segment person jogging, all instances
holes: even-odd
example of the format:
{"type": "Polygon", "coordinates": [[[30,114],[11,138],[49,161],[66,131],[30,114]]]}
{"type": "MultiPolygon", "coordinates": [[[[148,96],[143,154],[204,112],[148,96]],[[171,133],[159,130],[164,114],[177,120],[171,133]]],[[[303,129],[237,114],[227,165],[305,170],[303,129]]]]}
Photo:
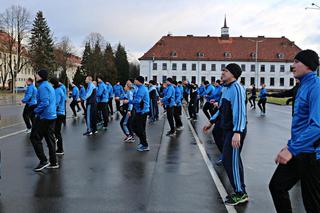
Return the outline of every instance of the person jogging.
{"type": "Polygon", "coordinates": [[[320,80],[316,72],[319,66],[319,57],[317,53],[311,50],[302,50],[295,56],[293,64],[293,71],[294,77],[300,80],[300,85],[296,96],[294,113],[292,118],[291,131],[291,137],[288,142],[280,151],[276,157],[275,161],[278,165],[273,175],[269,184],[269,188],[272,196],[275,208],[277,212],[292,212],[290,197],[288,191],[300,181],[303,202],[306,212],[320,212],[320,133],[320,98],[319,94],[320,88],[320,80]]]}
{"type": "Polygon", "coordinates": [[[215,88],[207,81],[204,82],[205,88],[204,96],[206,100],[206,101],[203,107],[203,111],[205,115],[209,120],[210,118],[214,113],[213,105],[211,104],[211,100],[212,100],[214,96],[214,92],[215,88]]]}
{"type": "Polygon", "coordinates": [[[37,93],[37,89],[35,86],[32,78],[28,78],[26,82],[27,86],[27,88],[23,99],[22,99],[20,105],[25,104],[25,106],[23,112],[23,118],[27,128],[26,133],[31,133],[32,124],[34,123],[34,115],[35,117],[34,110],[37,105],[37,97],[36,99],[37,93]]]}
{"type": "Polygon", "coordinates": [[[86,101],[86,121],[87,131],[82,135],[86,136],[90,136],[97,133],[97,120],[96,111],[97,113],[96,95],[97,91],[95,86],[92,81],[92,77],[91,76],[87,76],[85,82],[86,80],[87,86],[85,99],[86,101]]]}
{"type": "Polygon", "coordinates": [[[267,92],[265,88],[266,86],[266,84],[262,84],[262,87],[260,91],[259,96],[258,107],[259,107],[261,111],[261,115],[264,116],[265,116],[266,112],[266,108],[267,96],[267,92]]]}
{"type": "Polygon", "coordinates": [[[208,131],[220,115],[220,124],[223,131],[223,145],[222,162],[225,169],[234,192],[234,193],[226,197],[225,204],[228,205],[237,205],[248,201],[248,196],[246,192],[244,181],[244,169],[241,158],[241,152],[246,134],[246,111],[245,98],[246,96],[244,88],[236,81],[241,75],[242,72],[240,66],[234,63],[226,65],[222,72],[222,78],[224,83],[224,87],[218,111],[210,118],[210,123],[204,127],[204,131],[208,131]]]}
{"type": "Polygon", "coordinates": [[[149,101],[150,103],[150,100],[148,90],[143,84],[144,84],[144,77],[140,76],[138,76],[135,81],[135,84],[138,88],[133,100],[133,104],[135,112],[135,114],[133,118],[132,125],[134,133],[139,137],[140,143],[137,147],[137,151],[141,152],[148,151],[150,150],[149,145],[147,141],[146,134],[146,126],[147,116],[149,112],[150,106],[149,101]]]}
{"type": "Polygon", "coordinates": [[[109,94],[108,109],[109,115],[112,116],[113,114],[113,96],[114,98],[113,88],[111,84],[110,85],[110,81],[109,83],[107,80],[106,85],[108,89],[109,94]]]}
{"type": "Polygon", "coordinates": [[[72,100],[70,104],[71,109],[72,109],[74,119],[75,118],[77,118],[77,113],[75,108],[78,104],[79,96],[79,90],[77,86],[73,83],[72,84],[72,91],[70,95],[70,98],[72,98],[72,100]]]}
{"type": "Polygon", "coordinates": [[[133,136],[132,126],[133,108],[133,103],[132,105],[133,99],[133,94],[134,86],[133,88],[132,84],[126,84],[125,89],[125,94],[122,99],[123,100],[122,109],[121,111],[123,116],[120,122],[120,125],[122,130],[125,135],[125,138],[122,140],[125,142],[131,143],[135,142],[134,135],[133,136]]]}
{"type": "Polygon", "coordinates": [[[156,86],[156,82],[152,80],[150,80],[149,83],[149,87],[150,105],[150,114],[149,116],[150,122],[155,122],[158,117],[158,100],[159,96],[155,84],[156,86]]]}
{"type": "Polygon", "coordinates": [[[183,129],[183,125],[181,120],[182,110],[182,100],[183,96],[178,85],[177,81],[173,81],[173,85],[175,90],[175,97],[174,114],[174,118],[176,126],[176,130],[181,130],[183,129]]]}
{"type": "Polygon", "coordinates": [[[81,84],[79,84],[79,89],[80,87],[79,91],[80,103],[83,110],[83,115],[85,115],[86,110],[85,105],[84,101],[85,102],[86,91],[83,85],[81,84]]]}
{"type": "Polygon", "coordinates": [[[35,122],[32,128],[30,139],[34,149],[37,156],[40,161],[38,165],[33,171],[39,172],[45,168],[59,168],[56,157],[55,134],[55,121],[57,117],[56,108],[56,104],[55,93],[54,89],[48,81],[48,70],[39,70],[36,75],[36,79],[39,86],[37,94],[37,106],[34,110],[35,114],[35,122]],[[49,152],[49,163],[43,149],[42,139],[45,138],[49,152]]]}
{"type": "Polygon", "coordinates": [[[166,90],[167,88],[165,96],[161,99],[162,104],[165,106],[167,114],[167,118],[170,126],[170,130],[168,131],[166,135],[168,136],[172,136],[176,134],[175,130],[174,119],[173,112],[174,114],[175,96],[175,90],[172,84],[173,82],[172,78],[167,78],[166,83],[167,85],[166,90]]]}
{"type": "Polygon", "coordinates": [[[123,88],[119,81],[115,84],[113,88],[115,100],[116,105],[116,109],[119,113],[120,107],[120,100],[121,96],[125,93],[124,92],[123,88]]]}
{"type": "Polygon", "coordinates": [[[97,78],[98,82],[97,97],[98,101],[97,102],[97,106],[98,114],[100,114],[102,115],[103,123],[103,130],[107,130],[109,119],[108,106],[109,96],[109,92],[107,87],[103,80],[103,77],[99,77],[97,78]]]}
{"type": "Polygon", "coordinates": [[[56,151],[56,155],[64,155],[63,143],[63,139],[61,133],[62,124],[63,124],[65,117],[65,103],[66,97],[63,90],[61,85],[59,85],[59,82],[57,78],[51,78],[50,81],[55,90],[56,106],[57,117],[55,125],[55,134],[57,147],[56,151]]]}

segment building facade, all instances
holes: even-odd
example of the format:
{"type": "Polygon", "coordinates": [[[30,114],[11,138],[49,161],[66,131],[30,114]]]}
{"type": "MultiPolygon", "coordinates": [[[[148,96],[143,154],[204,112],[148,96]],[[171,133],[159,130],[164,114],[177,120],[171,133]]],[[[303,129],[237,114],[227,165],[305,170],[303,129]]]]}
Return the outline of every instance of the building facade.
{"type": "Polygon", "coordinates": [[[290,70],[294,57],[301,49],[286,37],[274,38],[268,38],[263,36],[253,37],[230,37],[228,28],[225,19],[225,23],[221,30],[221,37],[186,35],[188,36],[174,36],[170,35],[164,36],[147,52],[140,58],[140,74],[148,80],[152,79],[158,82],[163,82],[168,76],[178,81],[185,80],[199,84],[205,80],[214,81],[220,78],[222,69],[229,63],[236,63],[241,66],[243,73],[239,81],[241,81],[248,87],[253,84],[260,86],[263,82],[271,89],[287,89],[292,87],[295,83],[293,76],[290,70]]]}

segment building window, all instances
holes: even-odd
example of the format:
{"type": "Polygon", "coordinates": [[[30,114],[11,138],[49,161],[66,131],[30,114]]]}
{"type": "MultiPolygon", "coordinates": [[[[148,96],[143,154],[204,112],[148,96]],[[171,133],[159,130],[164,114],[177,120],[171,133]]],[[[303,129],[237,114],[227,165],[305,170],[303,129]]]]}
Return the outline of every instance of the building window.
{"type": "Polygon", "coordinates": [[[241,64],[241,67],[242,71],[246,71],[246,65],[245,64],[241,64]]]}
{"type": "Polygon", "coordinates": [[[148,77],[146,75],[145,80],[146,83],[148,81],[148,77]]]}
{"type": "Polygon", "coordinates": [[[182,81],[186,81],[186,76],[182,76],[182,81]]]}
{"type": "Polygon", "coordinates": [[[270,86],[274,86],[274,78],[272,76],[270,79],[270,86]]]}
{"type": "Polygon", "coordinates": [[[174,63],[172,65],[172,70],[177,70],[177,65],[178,64],[174,63]]]}
{"type": "Polygon", "coordinates": [[[162,82],[166,82],[167,76],[163,75],[165,76],[162,76],[162,82]]]}
{"type": "Polygon", "coordinates": [[[211,71],[216,71],[216,64],[211,64],[211,71]]]}
{"type": "Polygon", "coordinates": [[[157,76],[153,76],[153,81],[157,82],[157,76]]]}
{"type": "Polygon", "coordinates": [[[227,58],[231,58],[231,52],[224,52],[224,57],[227,58]]]}
{"type": "Polygon", "coordinates": [[[241,77],[241,81],[240,79],[241,84],[245,85],[245,77],[241,77]]]}
{"type": "Polygon", "coordinates": [[[206,79],[205,75],[204,77],[203,75],[201,78],[201,83],[205,81],[206,79]]]}
{"type": "Polygon", "coordinates": [[[265,83],[265,79],[266,78],[262,77],[260,79],[260,85],[264,84],[265,83]]]}
{"type": "Polygon", "coordinates": [[[278,53],[277,56],[278,59],[284,59],[284,53],[278,53]]]}
{"type": "Polygon", "coordinates": [[[294,86],[294,82],[295,82],[294,78],[290,78],[290,86],[294,86]]]}
{"type": "Polygon", "coordinates": [[[192,71],[196,71],[196,64],[192,64],[192,71]]]}
{"type": "Polygon", "coordinates": [[[260,70],[260,72],[265,72],[265,65],[261,65],[260,70]]]}
{"type": "Polygon", "coordinates": [[[280,72],[285,72],[285,66],[284,65],[280,65],[280,72]]]}
{"type": "Polygon", "coordinates": [[[187,67],[186,63],[183,63],[182,66],[182,70],[185,71],[186,71],[187,67]]]}
{"type": "Polygon", "coordinates": [[[162,70],[167,70],[167,63],[163,63],[162,66],[162,70]]]}
{"type": "Polygon", "coordinates": [[[172,80],[175,81],[176,81],[177,77],[176,76],[172,76],[172,80]]]}
{"type": "Polygon", "coordinates": [[[225,64],[221,64],[221,70],[225,69],[226,65],[225,64]]]}
{"type": "Polygon", "coordinates": [[[256,53],[254,52],[253,51],[250,55],[252,59],[255,59],[256,57],[256,53]]]}
{"type": "Polygon", "coordinates": [[[196,83],[196,76],[192,76],[191,82],[194,83],[196,83]]]}
{"type": "Polygon", "coordinates": [[[174,51],[173,50],[170,54],[170,56],[175,57],[177,56],[177,53],[174,51]]]}
{"type": "Polygon", "coordinates": [[[202,64],[201,66],[201,70],[204,71],[206,71],[206,64],[202,64]]]}
{"type": "Polygon", "coordinates": [[[157,70],[157,63],[153,63],[153,70],[157,70]]]}
{"type": "Polygon", "coordinates": [[[214,83],[215,81],[215,76],[212,76],[211,78],[211,82],[214,83]]]}
{"type": "Polygon", "coordinates": [[[280,78],[280,86],[284,86],[284,78],[280,78]]]}
{"type": "Polygon", "coordinates": [[[275,65],[270,65],[270,72],[275,72],[275,65]]]}
{"type": "Polygon", "coordinates": [[[198,52],[197,55],[199,57],[204,57],[204,53],[202,52],[198,52]]]}
{"type": "Polygon", "coordinates": [[[255,65],[253,63],[251,66],[251,70],[250,68],[251,72],[255,72],[255,65]]]}
{"type": "Polygon", "coordinates": [[[252,77],[250,79],[250,85],[256,84],[255,83],[255,79],[256,78],[252,77]]]}

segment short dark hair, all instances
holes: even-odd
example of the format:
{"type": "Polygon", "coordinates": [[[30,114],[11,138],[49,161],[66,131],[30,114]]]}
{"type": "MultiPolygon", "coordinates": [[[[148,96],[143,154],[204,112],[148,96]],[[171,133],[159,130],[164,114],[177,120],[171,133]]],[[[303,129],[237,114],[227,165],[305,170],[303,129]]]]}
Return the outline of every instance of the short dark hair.
{"type": "Polygon", "coordinates": [[[26,80],[29,81],[32,83],[35,81],[30,77],[26,80]]]}
{"type": "Polygon", "coordinates": [[[204,85],[208,85],[209,83],[210,82],[206,80],[205,82],[204,80],[204,85]]]}
{"type": "Polygon", "coordinates": [[[221,82],[218,78],[218,80],[216,80],[216,83],[221,84],[221,82]]]}

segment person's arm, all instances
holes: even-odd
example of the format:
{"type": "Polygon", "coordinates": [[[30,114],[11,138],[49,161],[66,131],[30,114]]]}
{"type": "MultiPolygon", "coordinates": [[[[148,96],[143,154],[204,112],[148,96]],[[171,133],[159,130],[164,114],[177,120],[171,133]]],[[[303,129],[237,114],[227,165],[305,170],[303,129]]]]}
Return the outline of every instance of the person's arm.
{"type": "Polygon", "coordinates": [[[305,148],[309,148],[314,145],[314,144],[320,137],[319,133],[320,131],[320,112],[319,108],[320,104],[320,97],[317,92],[318,91],[320,90],[320,86],[318,86],[314,88],[312,92],[310,92],[310,96],[308,100],[309,102],[309,110],[308,127],[303,129],[301,133],[298,136],[296,140],[291,142],[292,143],[288,143],[288,149],[292,155],[296,156],[303,152],[305,148]]]}
{"type": "Polygon", "coordinates": [[[60,94],[60,92],[56,90],[55,92],[56,96],[56,108],[58,111],[59,104],[61,100],[61,94],[63,94],[63,93],[62,89],[60,94]]]}
{"type": "Polygon", "coordinates": [[[275,93],[267,93],[266,96],[269,97],[284,98],[289,97],[293,97],[294,93],[294,88],[292,88],[292,89],[281,92],[275,93]]]}
{"type": "Polygon", "coordinates": [[[27,103],[32,97],[32,88],[29,86],[28,86],[23,99],[21,100],[23,103],[27,103]]]}
{"type": "Polygon", "coordinates": [[[133,108],[133,103],[132,105],[133,97],[133,92],[128,92],[128,111],[130,111],[131,112],[133,108]]]}
{"type": "Polygon", "coordinates": [[[233,119],[233,132],[236,133],[241,133],[244,131],[246,124],[246,109],[245,102],[244,91],[242,91],[240,86],[236,85],[235,85],[234,89],[234,93],[232,97],[231,98],[231,103],[233,119]]]}
{"type": "Polygon", "coordinates": [[[85,100],[87,100],[92,94],[94,87],[93,88],[92,84],[88,84],[88,88],[86,93],[85,100]]]}
{"type": "Polygon", "coordinates": [[[39,99],[40,101],[34,111],[37,114],[41,114],[44,110],[46,108],[49,106],[49,100],[50,100],[48,88],[44,87],[46,88],[40,89],[38,90],[39,94],[39,99]]]}
{"type": "Polygon", "coordinates": [[[171,98],[173,94],[173,90],[171,88],[169,89],[168,87],[166,95],[161,99],[162,104],[163,103],[169,100],[169,98],[171,98]]]}

